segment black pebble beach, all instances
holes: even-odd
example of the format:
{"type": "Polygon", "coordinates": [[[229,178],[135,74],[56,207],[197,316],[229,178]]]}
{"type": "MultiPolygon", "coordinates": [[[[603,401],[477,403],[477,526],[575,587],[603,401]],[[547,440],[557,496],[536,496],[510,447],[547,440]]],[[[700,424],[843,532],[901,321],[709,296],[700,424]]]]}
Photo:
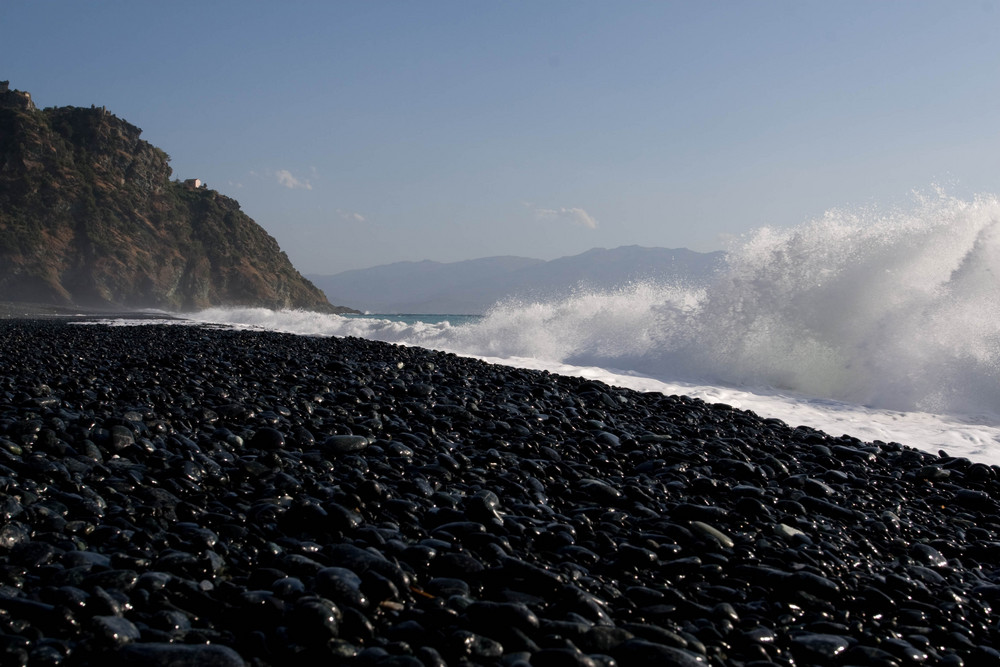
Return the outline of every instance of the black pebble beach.
{"type": "Polygon", "coordinates": [[[59,319],[5,320],[0,329],[0,665],[279,665],[493,665],[549,667],[605,665],[1000,665],[1000,468],[887,443],[835,436],[688,398],[640,393],[582,379],[496,366],[443,353],[367,341],[165,325],[111,327],[59,319]]]}

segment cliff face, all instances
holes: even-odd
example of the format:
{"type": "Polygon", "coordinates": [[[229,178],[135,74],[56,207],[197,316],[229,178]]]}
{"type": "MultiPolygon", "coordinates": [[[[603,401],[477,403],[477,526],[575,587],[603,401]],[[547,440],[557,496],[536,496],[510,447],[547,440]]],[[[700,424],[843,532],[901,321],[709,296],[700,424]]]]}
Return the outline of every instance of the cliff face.
{"type": "Polygon", "coordinates": [[[37,110],[26,92],[11,91],[0,81],[0,300],[120,308],[156,307],[171,310],[193,310],[221,304],[340,312],[350,310],[331,306],[321,291],[298,273],[270,235],[241,211],[237,201],[205,188],[170,180],[171,172],[166,153],[140,139],[140,129],[100,108],[63,107],[37,110]]]}

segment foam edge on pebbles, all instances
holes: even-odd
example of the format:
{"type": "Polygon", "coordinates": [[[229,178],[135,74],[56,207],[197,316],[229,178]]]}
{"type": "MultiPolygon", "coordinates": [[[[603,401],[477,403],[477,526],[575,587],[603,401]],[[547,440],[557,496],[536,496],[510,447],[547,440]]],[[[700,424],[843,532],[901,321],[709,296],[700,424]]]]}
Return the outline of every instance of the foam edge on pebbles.
{"type": "Polygon", "coordinates": [[[0,664],[272,665],[334,663],[365,665],[801,665],[990,664],[999,661],[1000,545],[1000,468],[891,444],[838,437],[685,397],[644,394],[582,379],[493,365],[444,353],[355,339],[313,338],[264,332],[153,325],[139,327],[73,326],[65,322],[7,319],[0,329],[0,664]]]}

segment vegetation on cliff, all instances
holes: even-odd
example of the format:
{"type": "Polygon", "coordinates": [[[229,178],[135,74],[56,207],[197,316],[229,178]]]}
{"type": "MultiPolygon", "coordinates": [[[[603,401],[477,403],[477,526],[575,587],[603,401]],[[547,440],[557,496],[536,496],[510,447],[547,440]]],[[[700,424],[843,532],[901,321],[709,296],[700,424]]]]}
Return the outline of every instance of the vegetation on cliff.
{"type": "Polygon", "coordinates": [[[235,305],[306,309],[330,312],[349,310],[331,306],[322,292],[298,273],[272,236],[241,211],[237,201],[193,183],[172,180],[167,153],[140,139],[141,130],[101,108],[68,107],[37,109],[27,93],[10,89],[0,81],[0,300],[117,308],[155,307],[170,310],[190,310],[219,305],[235,305]]]}

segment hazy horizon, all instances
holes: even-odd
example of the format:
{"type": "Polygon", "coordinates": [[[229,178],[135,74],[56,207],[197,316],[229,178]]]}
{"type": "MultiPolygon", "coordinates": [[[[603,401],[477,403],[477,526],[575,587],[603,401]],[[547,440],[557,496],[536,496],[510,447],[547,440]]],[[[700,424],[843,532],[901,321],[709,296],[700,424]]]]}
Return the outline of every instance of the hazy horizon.
{"type": "Polygon", "coordinates": [[[620,3],[306,2],[284,5],[232,3],[11,2],[0,5],[2,79],[32,94],[38,106],[101,106],[143,129],[143,138],[171,154],[175,178],[197,178],[238,201],[279,243],[302,273],[329,274],[400,261],[456,261],[504,254],[551,260],[595,248],[634,245],[712,251],[758,227],[802,225],[832,209],[894,208],[939,186],[957,197],[996,192],[1000,176],[998,4],[993,2],[823,3],[793,1],[620,3]]]}
{"type": "Polygon", "coordinates": [[[363,266],[352,269],[338,270],[329,274],[318,272],[302,272],[305,274],[317,276],[322,275],[334,275],[340,273],[362,271],[398,264],[419,264],[428,263],[445,265],[446,264],[469,263],[484,260],[507,258],[526,260],[534,260],[547,263],[554,261],[573,258],[597,251],[612,251],[633,248],[639,248],[647,250],[655,250],[660,249],[678,251],[689,251],[701,254],[711,254],[725,251],[721,250],[697,251],[686,248],[669,248],[657,246],[642,246],[638,244],[632,244],[608,248],[596,246],[577,253],[562,255],[548,259],[526,255],[514,255],[510,254],[496,255],[487,255],[454,260],[439,260],[428,258],[409,260],[396,260],[369,266],[363,266]]]}

